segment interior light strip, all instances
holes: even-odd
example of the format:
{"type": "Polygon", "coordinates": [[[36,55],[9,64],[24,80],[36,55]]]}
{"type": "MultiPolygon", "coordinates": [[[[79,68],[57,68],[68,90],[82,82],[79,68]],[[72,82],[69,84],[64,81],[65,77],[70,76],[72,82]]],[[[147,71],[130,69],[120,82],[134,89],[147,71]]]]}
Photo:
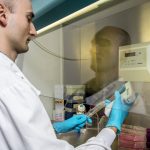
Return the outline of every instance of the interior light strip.
{"type": "Polygon", "coordinates": [[[84,7],[84,8],[77,11],[59,20],[41,29],[37,31],[38,36],[39,35],[49,30],[62,24],[68,21],[70,21],[70,20],[82,15],[87,13],[97,8],[101,5],[109,1],[113,1],[111,0],[98,0],[98,1],[86,7],[84,7]]]}

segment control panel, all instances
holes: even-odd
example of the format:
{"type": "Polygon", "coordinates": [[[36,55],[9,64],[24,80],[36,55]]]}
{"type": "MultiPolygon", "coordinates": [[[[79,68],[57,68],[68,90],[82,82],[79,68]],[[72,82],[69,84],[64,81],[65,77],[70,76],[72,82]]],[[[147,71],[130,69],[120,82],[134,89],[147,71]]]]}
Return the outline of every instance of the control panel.
{"type": "Polygon", "coordinates": [[[119,48],[119,80],[126,81],[148,81],[149,83],[150,79],[150,44],[148,41],[147,43],[133,44],[134,45],[123,46],[119,48]]]}

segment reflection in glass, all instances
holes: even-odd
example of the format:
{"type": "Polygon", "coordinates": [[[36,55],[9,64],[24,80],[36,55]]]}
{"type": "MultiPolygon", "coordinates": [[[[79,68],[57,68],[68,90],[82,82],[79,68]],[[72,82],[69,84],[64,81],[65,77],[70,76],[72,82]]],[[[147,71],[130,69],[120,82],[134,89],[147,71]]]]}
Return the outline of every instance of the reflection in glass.
{"type": "Polygon", "coordinates": [[[92,41],[92,47],[90,51],[91,55],[91,63],[90,67],[95,73],[95,77],[85,83],[86,85],[86,97],[90,96],[99,91],[106,86],[112,82],[118,79],[118,54],[119,46],[127,45],[130,44],[130,37],[128,33],[124,30],[120,28],[111,26],[106,26],[96,33],[92,41]]]}

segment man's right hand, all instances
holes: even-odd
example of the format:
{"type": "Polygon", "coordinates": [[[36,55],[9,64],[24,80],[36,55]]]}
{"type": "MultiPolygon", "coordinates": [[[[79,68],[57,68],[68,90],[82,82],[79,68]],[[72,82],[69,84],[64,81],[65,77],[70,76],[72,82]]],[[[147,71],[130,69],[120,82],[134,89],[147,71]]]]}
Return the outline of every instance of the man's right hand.
{"type": "MultiPolygon", "coordinates": [[[[124,121],[128,114],[128,112],[132,106],[133,104],[134,103],[130,104],[126,104],[121,98],[121,96],[119,92],[117,90],[115,93],[115,99],[110,113],[108,121],[106,125],[106,127],[113,127],[117,128],[117,133],[120,133],[121,129],[121,127],[124,121]]],[[[105,107],[109,107],[109,103],[108,105],[105,107]]]]}

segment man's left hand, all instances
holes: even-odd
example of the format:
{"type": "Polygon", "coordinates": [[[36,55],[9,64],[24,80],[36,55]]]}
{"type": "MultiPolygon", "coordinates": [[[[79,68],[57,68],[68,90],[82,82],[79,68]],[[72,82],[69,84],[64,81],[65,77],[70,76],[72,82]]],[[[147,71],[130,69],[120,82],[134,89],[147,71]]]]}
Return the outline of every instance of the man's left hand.
{"type": "Polygon", "coordinates": [[[83,128],[85,126],[86,122],[91,124],[92,122],[91,118],[86,115],[82,114],[78,115],[75,115],[72,117],[62,122],[57,122],[53,123],[53,126],[57,134],[58,133],[63,133],[68,132],[74,130],[78,131],[79,132],[81,128],[83,128]]]}

